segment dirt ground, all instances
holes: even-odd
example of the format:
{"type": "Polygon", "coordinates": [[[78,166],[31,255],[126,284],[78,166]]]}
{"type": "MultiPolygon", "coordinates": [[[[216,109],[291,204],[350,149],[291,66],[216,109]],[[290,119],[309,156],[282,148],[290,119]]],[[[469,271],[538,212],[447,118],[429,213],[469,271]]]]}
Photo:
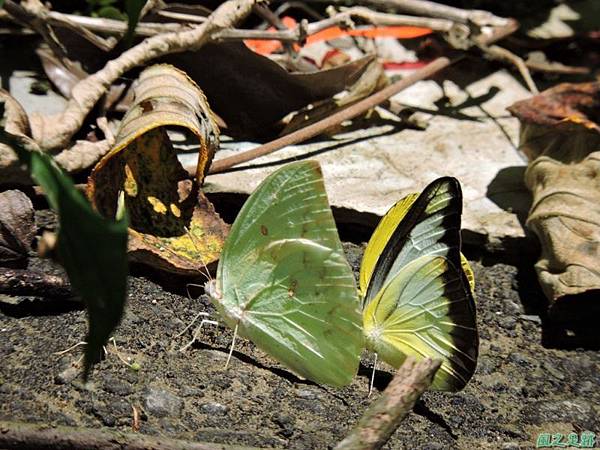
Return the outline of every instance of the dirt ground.
{"type": "MultiPolygon", "coordinates": [[[[359,373],[352,385],[340,390],[322,387],[297,378],[247,341],[238,340],[229,369],[224,368],[233,332],[223,326],[205,325],[199,341],[183,352],[179,350],[191,340],[192,328],[180,335],[198,312],[208,312],[212,319],[219,319],[205,297],[189,298],[185,293],[185,282],[166,277],[170,283],[157,284],[159,277],[135,269],[130,281],[129,302],[126,316],[116,335],[116,347],[109,344],[107,357],[95,368],[90,385],[83,385],[78,376],[81,347],[61,355],[54,355],[81,341],[86,329],[85,311],[75,302],[21,298],[19,305],[0,303],[0,419],[116,429],[131,431],[134,406],[143,412],[140,432],[210,442],[293,449],[327,449],[342,439],[371,401],[367,396],[371,359],[365,354],[359,373]],[[139,365],[139,370],[132,370],[119,357],[139,365]]],[[[458,394],[427,392],[385,447],[389,449],[507,449],[534,448],[538,433],[600,431],[600,369],[600,352],[582,349],[562,350],[543,347],[542,336],[548,333],[543,315],[544,301],[531,268],[531,261],[523,257],[521,268],[498,262],[497,258],[476,256],[467,251],[477,279],[476,293],[481,341],[478,369],[469,385],[458,394]]],[[[350,262],[357,269],[363,246],[345,243],[350,262]]],[[[382,367],[375,380],[378,392],[390,381],[392,370],[382,367]]],[[[48,267],[48,262],[33,261],[32,265],[48,267]]]]}

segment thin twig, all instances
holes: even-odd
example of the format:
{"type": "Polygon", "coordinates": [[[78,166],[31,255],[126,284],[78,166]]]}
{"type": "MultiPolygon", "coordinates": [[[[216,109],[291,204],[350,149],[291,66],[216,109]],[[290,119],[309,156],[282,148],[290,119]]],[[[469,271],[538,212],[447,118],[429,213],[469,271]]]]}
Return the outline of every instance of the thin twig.
{"type": "MultiPolygon", "coordinates": [[[[216,40],[240,40],[244,39],[265,40],[278,40],[282,42],[301,42],[306,36],[314,34],[331,27],[341,25],[345,27],[351,26],[351,18],[355,17],[373,25],[382,26],[412,26],[428,28],[434,31],[449,32],[456,24],[450,20],[383,13],[373,11],[363,7],[354,7],[346,8],[330,17],[319,21],[307,24],[298,24],[295,28],[287,29],[278,27],[277,31],[241,29],[226,29],[219,32],[212,37],[216,40]]],[[[126,22],[114,19],[80,16],[52,11],[47,14],[49,22],[55,26],[67,26],[74,24],[91,31],[122,36],[127,30],[126,22]]],[[[162,23],[140,22],[135,31],[136,35],[148,37],[163,33],[178,32],[191,29],[189,25],[174,23],[162,23]]],[[[184,15],[192,17],[196,16],[184,15]]]]}
{"type": "MultiPolygon", "coordinates": [[[[319,135],[326,130],[343,122],[354,118],[385,101],[397,93],[419,81],[429,77],[463,58],[463,54],[452,60],[446,57],[437,58],[426,66],[347,108],[337,112],[328,117],[287,135],[250,150],[225,158],[213,161],[208,174],[220,173],[242,163],[270,154],[287,146],[297,144],[319,135]]],[[[515,21],[510,21],[508,26],[498,29],[493,33],[482,38],[479,44],[487,45],[502,39],[516,30],[518,26],[515,21]]],[[[193,173],[196,168],[187,168],[188,172],[193,173]]]]}
{"type": "Polygon", "coordinates": [[[228,0],[217,8],[207,19],[203,24],[176,32],[165,33],[147,38],[137,45],[127,50],[116,58],[108,62],[101,70],[81,81],[72,90],[71,97],[64,112],[56,116],[37,116],[31,120],[33,137],[45,150],[50,151],[66,147],[75,133],[79,130],[85,118],[97,102],[105,93],[112,83],[126,72],[138,66],[143,65],[159,57],[174,53],[197,50],[212,39],[214,35],[223,30],[231,27],[250,13],[253,5],[262,0],[228,0]]]}
{"type": "Polygon", "coordinates": [[[334,450],[373,450],[381,448],[389,439],[400,423],[412,409],[419,398],[430,385],[435,374],[441,365],[441,361],[428,359],[417,362],[414,357],[408,357],[398,370],[395,376],[381,396],[370,405],[355,428],[351,431],[345,439],[336,446],[334,450]]]}
{"type": "Polygon", "coordinates": [[[242,163],[270,154],[287,146],[299,143],[319,135],[324,131],[343,122],[354,118],[360,115],[411,85],[436,73],[440,70],[450,65],[452,61],[445,57],[440,57],[417,71],[343,110],[337,112],[319,121],[253,149],[225,158],[213,161],[209,171],[209,175],[222,172],[242,163]]]}
{"type": "MultiPolygon", "coordinates": [[[[372,6],[381,9],[389,9],[406,12],[418,16],[437,17],[465,24],[472,23],[480,27],[485,26],[504,27],[508,25],[509,19],[496,16],[488,11],[478,10],[463,9],[434,2],[425,0],[359,0],[355,3],[372,6]]],[[[331,4],[346,5],[348,0],[311,0],[319,2],[326,2],[331,4]]]]}
{"type": "Polygon", "coordinates": [[[21,450],[33,449],[40,450],[145,450],[150,449],[161,450],[260,450],[256,448],[230,445],[194,442],[168,438],[151,436],[135,433],[126,433],[101,429],[54,426],[46,424],[31,424],[14,422],[0,421],[0,448],[8,450],[16,449],[21,450]]]}
{"type": "Polygon", "coordinates": [[[531,93],[535,95],[539,94],[539,91],[532,78],[528,68],[523,59],[517,55],[506,49],[497,45],[492,45],[490,46],[479,46],[485,55],[492,59],[508,62],[516,67],[524,80],[531,93]]]}
{"type": "MultiPolygon", "coordinates": [[[[55,26],[65,26],[66,23],[73,23],[91,31],[109,34],[122,35],[127,31],[127,23],[123,21],[115,19],[81,16],[53,11],[48,12],[48,19],[51,24],[55,26]]],[[[139,22],[134,33],[140,36],[153,36],[161,33],[178,32],[185,29],[191,28],[185,24],[173,23],[161,23],[139,22]]]]}
{"type": "Polygon", "coordinates": [[[354,18],[358,18],[374,25],[385,26],[411,26],[428,28],[434,31],[449,32],[456,23],[446,19],[422,17],[377,12],[365,7],[358,7],[341,8],[342,13],[347,14],[354,18]]]}
{"type": "Polygon", "coordinates": [[[157,15],[167,18],[186,22],[195,23],[204,23],[207,18],[202,16],[175,12],[169,11],[157,11],[157,15]]]}

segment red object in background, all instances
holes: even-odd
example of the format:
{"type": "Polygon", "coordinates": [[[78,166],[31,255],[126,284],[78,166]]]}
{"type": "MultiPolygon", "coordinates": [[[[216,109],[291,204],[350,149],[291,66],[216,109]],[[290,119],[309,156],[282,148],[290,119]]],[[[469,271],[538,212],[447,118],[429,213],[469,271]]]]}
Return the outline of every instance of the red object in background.
{"type": "MultiPolygon", "coordinates": [[[[398,39],[411,39],[428,35],[432,33],[432,29],[418,27],[406,26],[386,26],[382,27],[374,27],[344,30],[339,27],[331,27],[307,37],[307,40],[305,45],[321,41],[326,41],[346,36],[358,36],[370,38],[381,37],[392,37],[398,39]]],[[[245,44],[251,49],[257,53],[264,55],[268,55],[282,48],[281,42],[276,40],[244,40],[245,44]]],[[[290,29],[294,27],[298,24],[293,18],[286,16],[282,19],[283,24],[290,29]]],[[[275,31],[275,27],[270,27],[268,31],[275,31]]]]}

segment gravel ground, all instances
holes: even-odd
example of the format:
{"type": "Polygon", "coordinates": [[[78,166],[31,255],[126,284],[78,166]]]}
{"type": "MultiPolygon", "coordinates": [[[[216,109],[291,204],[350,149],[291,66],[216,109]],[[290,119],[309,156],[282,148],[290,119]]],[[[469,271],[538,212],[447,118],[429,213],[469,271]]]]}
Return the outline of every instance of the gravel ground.
{"type": "MultiPolygon", "coordinates": [[[[81,347],[59,356],[53,354],[80,342],[86,328],[86,314],[77,303],[35,300],[0,307],[0,419],[131,430],[134,406],[142,412],[140,432],[194,440],[279,448],[304,449],[328,448],[342,439],[370,402],[367,397],[370,357],[365,354],[359,374],[351,386],[336,390],[301,381],[247,341],[239,340],[229,369],[223,369],[232,335],[230,330],[222,326],[205,325],[199,341],[182,353],[178,350],[191,340],[191,330],[178,336],[200,310],[217,316],[204,297],[188,298],[181,284],[170,280],[170,286],[160,285],[147,276],[131,276],[128,312],[116,335],[116,348],[110,344],[106,358],[95,368],[90,385],[83,385],[79,377],[81,347]],[[119,357],[139,365],[139,370],[132,370],[119,357]]],[[[387,445],[388,449],[424,449],[533,448],[539,433],[600,431],[599,352],[581,349],[567,351],[542,347],[543,323],[538,315],[544,304],[532,272],[497,262],[476,260],[472,262],[477,282],[478,321],[481,338],[480,357],[477,371],[469,385],[457,394],[427,392],[387,445]]],[[[363,247],[346,243],[348,258],[356,269],[363,247]]],[[[381,391],[391,378],[392,370],[384,368],[377,373],[376,388],[381,391]]]]}

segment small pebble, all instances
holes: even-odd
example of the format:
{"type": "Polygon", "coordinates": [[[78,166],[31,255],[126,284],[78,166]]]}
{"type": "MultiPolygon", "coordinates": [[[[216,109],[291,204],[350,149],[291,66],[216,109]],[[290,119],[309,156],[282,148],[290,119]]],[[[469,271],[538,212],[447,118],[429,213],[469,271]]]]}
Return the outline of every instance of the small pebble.
{"type": "Polygon", "coordinates": [[[208,403],[202,404],[200,408],[202,412],[212,415],[224,415],[230,410],[227,406],[220,403],[215,402],[212,402],[208,403]]]}
{"type": "Polygon", "coordinates": [[[149,387],[145,393],[143,399],[146,411],[152,415],[159,417],[164,417],[169,416],[178,417],[181,413],[184,405],[183,400],[166,390],[154,387],[149,387]]]}
{"type": "Polygon", "coordinates": [[[69,367],[57,374],[54,378],[55,383],[60,385],[69,383],[77,377],[79,373],[79,369],[70,365],[69,367]]]}

